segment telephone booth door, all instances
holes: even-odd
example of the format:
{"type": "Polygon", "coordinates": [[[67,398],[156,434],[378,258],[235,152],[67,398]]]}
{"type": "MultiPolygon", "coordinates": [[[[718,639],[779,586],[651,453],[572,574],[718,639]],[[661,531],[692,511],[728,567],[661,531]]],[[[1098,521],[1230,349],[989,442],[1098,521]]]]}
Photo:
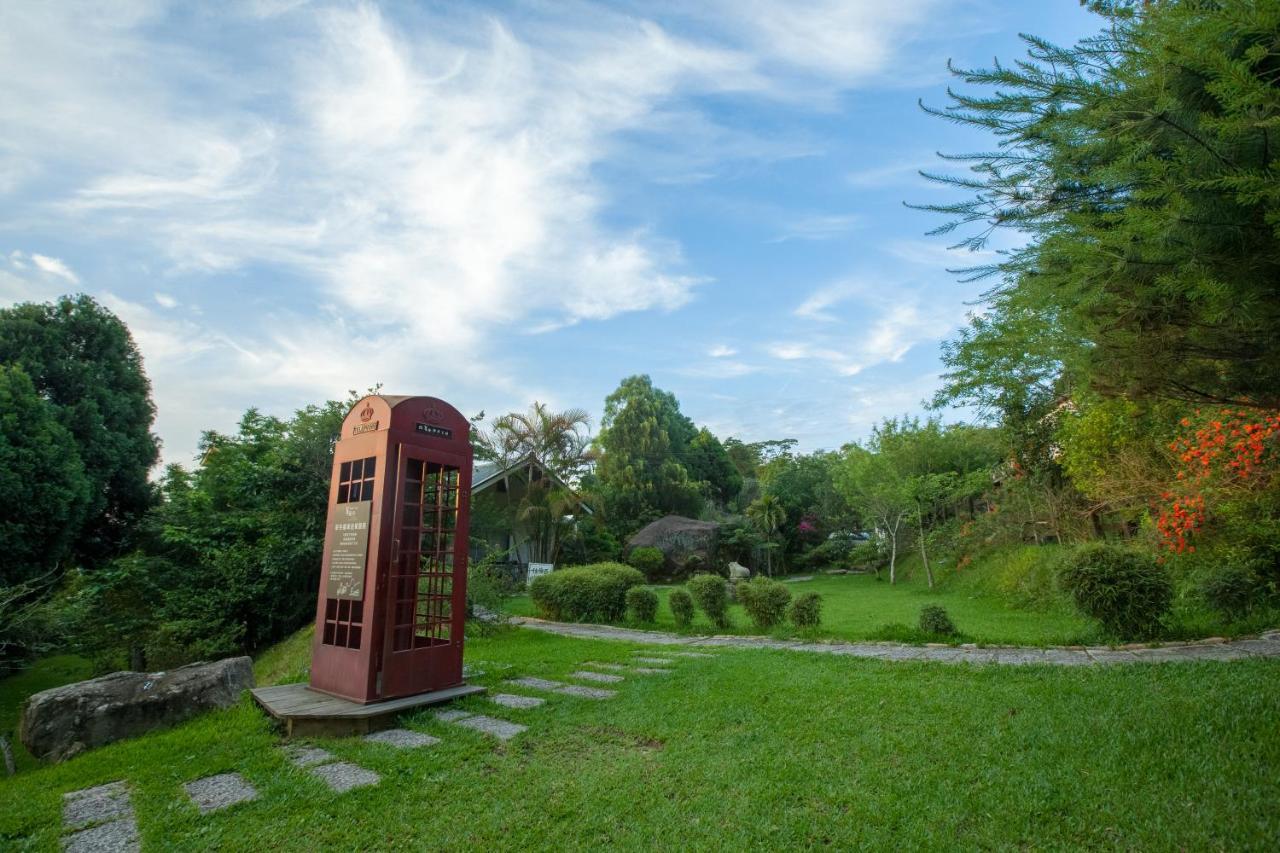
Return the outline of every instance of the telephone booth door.
{"type": "Polygon", "coordinates": [[[465,496],[460,495],[461,469],[468,461],[453,455],[426,451],[401,443],[391,546],[391,562],[386,589],[386,611],[389,615],[384,633],[381,694],[386,697],[414,694],[460,683],[461,670],[468,543],[458,538],[460,512],[466,512],[465,496]]]}

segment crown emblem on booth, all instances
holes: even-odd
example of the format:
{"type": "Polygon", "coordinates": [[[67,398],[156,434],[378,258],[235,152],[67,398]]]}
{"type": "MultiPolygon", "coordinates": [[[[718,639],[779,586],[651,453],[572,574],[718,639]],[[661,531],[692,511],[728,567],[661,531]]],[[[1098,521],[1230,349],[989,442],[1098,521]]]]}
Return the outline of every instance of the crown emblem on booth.
{"type": "Polygon", "coordinates": [[[367,422],[374,416],[374,411],[370,404],[366,403],[366,406],[361,410],[359,414],[361,422],[367,422]]]}

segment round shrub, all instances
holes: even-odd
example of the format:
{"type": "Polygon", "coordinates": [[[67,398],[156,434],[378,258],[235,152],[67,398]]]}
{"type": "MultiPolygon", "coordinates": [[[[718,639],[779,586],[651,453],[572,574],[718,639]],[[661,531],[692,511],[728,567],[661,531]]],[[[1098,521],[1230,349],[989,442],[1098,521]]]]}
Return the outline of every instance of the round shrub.
{"type": "Polygon", "coordinates": [[[795,627],[803,629],[817,627],[821,621],[821,614],[822,600],[820,594],[809,592],[799,596],[793,601],[788,609],[788,616],[791,622],[795,627]]]}
{"type": "Polygon", "coordinates": [[[658,598],[655,592],[644,587],[637,586],[626,590],[626,601],[627,611],[631,619],[640,623],[651,623],[655,621],[658,604],[658,598]]]}
{"type": "Polygon", "coordinates": [[[601,563],[584,566],[560,569],[538,577],[530,585],[531,598],[540,615],[544,618],[566,621],[612,621],[622,619],[627,609],[627,590],[645,583],[644,575],[632,567],[616,563],[601,563]]]}
{"type": "Polygon", "coordinates": [[[1246,617],[1265,596],[1265,584],[1252,566],[1236,564],[1228,566],[1215,572],[1206,579],[1201,586],[1201,595],[1210,607],[1228,620],[1246,617]]]}
{"type": "Polygon", "coordinates": [[[665,557],[662,551],[655,547],[637,547],[632,550],[628,557],[630,565],[643,572],[646,578],[653,580],[661,573],[665,561],[665,557]]]}
{"type": "Polygon", "coordinates": [[[1172,584],[1152,556],[1110,545],[1097,543],[1081,547],[1065,561],[1059,575],[1059,584],[1071,594],[1078,608],[1087,615],[1098,620],[1109,634],[1120,639],[1137,639],[1152,636],[1158,632],[1161,618],[1170,608],[1173,595],[1172,584]]]}
{"type": "Polygon", "coordinates": [[[919,630],[923,633],[934,636],[951,636],[957,633],[957,629],[945,609],[939,605],[926,605],[921,610],[918,624],[919,630]]]}
{"type": "Polygon", "coordinates": [[[791,593],[785,584],[765,577],[758,577],[749,581],[739,581],[736,585],[737,598],[759,630],[768,630],[784,620],[787,607],[791,600],[791,593]]]}
{"type": "Polygon", "coordinates": [[[688,583],[688,588],[692,598],[718,629],[728,627],[728,607],[727,582],[717,575],[701,574],[693,576],[688,583]]]}
{"type": "Polygon", "coordinates": [[[686,628],[691,624],[695,611],[693,599],[687,590],[681,588],[672,590],[668,599],[668,604],[677,627],[686,628]]]}

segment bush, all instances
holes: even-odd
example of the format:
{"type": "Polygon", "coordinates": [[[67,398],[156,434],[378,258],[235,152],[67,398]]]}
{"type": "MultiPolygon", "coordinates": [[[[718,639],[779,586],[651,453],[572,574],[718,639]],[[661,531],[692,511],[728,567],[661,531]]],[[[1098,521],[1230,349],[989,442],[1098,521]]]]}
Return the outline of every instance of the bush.
{"type": "Polygon", "coordinates": [[[726,628],[729,624],[727,613],[728,609],[727,581],[716,575],[700,574],[692,577],[688,583],[688,588],[692,598],[717,628],[726,628]]]}
{"type": "Polygon", "coordinates": [[[1059,576],[1059,582],[1063,589],[1070,593],[1079,609],[1087,615],[1098,620],[1109,634],[1120,639],[1135,639],[1148,637],[1158,633],[1161,618],[1170,608],[1173,595],[1172,584],[1152,556],[1110,545],[1098,543],[1081,547],[1065,561],[1059,576]]]}
{"type": "Polygon", "coordinates": [[[645,580],[642,574],[632,567],[616,563],[600,563],[591,565],[557,570],[535,578],[530,587],[531,598],[540,615],[548,619],[574,621],[611,621],[621,619],[627,610],[627,590],[644,584],[645,580]]]}
{"type": "Polygon", "coordinates": [[[669,596],[668,604],[677,627],[686,628],[691,624],[694,613],[694,602],[688,591],[682,588],[672,590],[669,596]]]}
{"type": "Polygon", "coordinates": [[[651,623],[655,621],[658,604],[658,598],[655,592],[644,587],[637,586],[626,590],[626,606],[630,618],[639,623],[651,623]]]}
{"type": "Polygon", "coordinates": [[[848,567],[850,555],[854,547],[854,543],[842,538],[826,539],[800,556],[798,560],[799,565],[806,569],[819,570],[830,568],[844,569],[848,567]]]}
{"type": "Polygon", "coordinates": [[[737,598],[759,630],[768,630],[784,620],[787,607],[791,600],[791,593],[785,584],[768,578],[758,577],[749,581],[739,581],[736,585],[737,598]]]}
{"type": "Polygon", "coordinates": [[[1202,583],[1200,591],[1206,603],[1215,611],[1228,620],[1245,618],[1266,596],[1266,585],[1252,565],[1229,565],[1213,573],[1202,583]]]}
{"type": "Polygon", "coordinates": [[[957,634],[957,629],[945,609],[939,605],[926,605],[921,610],[918,623],[919,629],[922,633],[933,636],[951,636],[957,634]]]}
{"type": "Polygon", "coordinates": [[[628,557],[629,564],[644,573],[645,577],[651,580],[655,580],[662,570],[665,562],[665,557],[662,551],[655,547],[638,547],[633,549],[628,557]]]}
{"type": "Polygon", "coordinates": [[[809,592],[801,595],[794,600],[788,609],[788,617],[794,626],[801,629],[816,628],[821,623],[821,614],[822,600],[820,594],[809,592]]]}

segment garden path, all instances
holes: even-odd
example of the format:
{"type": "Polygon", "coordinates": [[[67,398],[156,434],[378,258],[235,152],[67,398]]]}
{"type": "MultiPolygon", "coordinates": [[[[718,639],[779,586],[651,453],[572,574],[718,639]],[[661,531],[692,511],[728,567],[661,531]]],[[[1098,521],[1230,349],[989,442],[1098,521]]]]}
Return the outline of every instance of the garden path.
{"type": "Polygon", "coordinates": [[[1258,657],[1280,657],[1280,630],[1268,631],[1255,638],[1231,640],[1216,638],[1190,643],[1174,643],[1155,646],[1133,644],[1117,647],[1040,647],[926,645],[920,646],[881,642],[816,642],[755,636],[717,636],[701,637],[592,624],[560,623],[528,617],[511,617],[511,622],[523,627],[571,637],[620,641],[666,646],[769,648],[890,660],[931,661],[951,663],[1085,665],[1180,662],[1208,660],[1225,661],[1258,657]]]}

